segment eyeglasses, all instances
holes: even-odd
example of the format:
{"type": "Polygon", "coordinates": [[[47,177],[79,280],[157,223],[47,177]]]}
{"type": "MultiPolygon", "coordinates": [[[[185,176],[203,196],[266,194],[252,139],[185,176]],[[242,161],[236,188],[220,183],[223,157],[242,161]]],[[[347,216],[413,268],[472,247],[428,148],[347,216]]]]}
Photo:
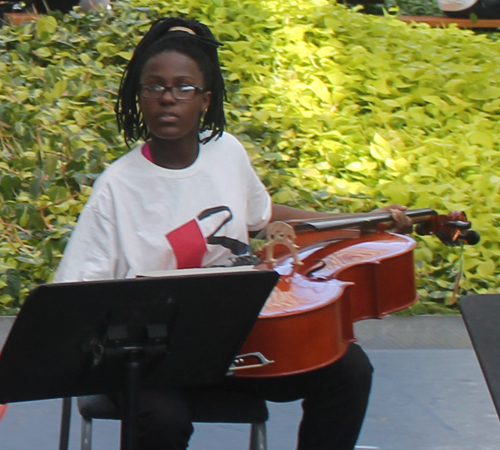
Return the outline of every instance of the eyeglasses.
{"type": "Polygon", "coordinates": [[[194,97],[196,93],[201,93],[205,92],[205,89],[199,86],[193,85],[187,85],[165,86],[154,84],[140,84],[140,95],[146,98],[157,99],[161,98],[165,93],[165,92],[169,91],[174,99],[179,100],[190,100],[194,97]]]}

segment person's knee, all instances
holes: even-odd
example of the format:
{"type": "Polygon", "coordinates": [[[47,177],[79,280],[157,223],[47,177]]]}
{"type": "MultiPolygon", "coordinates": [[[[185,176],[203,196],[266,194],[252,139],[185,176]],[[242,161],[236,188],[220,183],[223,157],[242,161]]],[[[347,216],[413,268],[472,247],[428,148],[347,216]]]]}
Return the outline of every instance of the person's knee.
{"type": "Polygon", "coordinates": [[[366,353],[356,344],[352,344],[344,356],[339,362],[341,366],[339,370],[343,371],[348,379],[371,380],[374,369],[366,353]]]}
{"type": "Polygon", "coordinates": [[[371,378],[373,374],[374,370],[374,369],[366,353],[359,346],[354,344],[353,346],[359,354],[358,355],[358,360],[357,364],[359,365],[359,371],[365,375],[370,377],[371,378]]]}

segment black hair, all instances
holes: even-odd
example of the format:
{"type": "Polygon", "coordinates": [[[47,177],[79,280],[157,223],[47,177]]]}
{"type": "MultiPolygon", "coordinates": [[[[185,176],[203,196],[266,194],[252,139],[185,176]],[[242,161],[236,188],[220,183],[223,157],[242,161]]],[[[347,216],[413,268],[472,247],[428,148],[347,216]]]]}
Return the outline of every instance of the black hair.
{"type": "Polygon", "coordinates": [[[148,60],[159,53],[170,50],[181,53],[191,58],[197,63],[204,78],[205,90],[212,92],[210,104],[202,120],[200,131],[212,130],[212,134],[205,138],[203,142],[207,142],[213,138],[222,135],[225,126],[224,103],[226,93],[216,47],[222,45],[215,40],[213,34],[207,26],[193,19],[171,18],[163,18],[154,22],[137,46],[131,59],[127,65],[122,77],[115,109],[119,129],[123,131],[127,145],[140,139],[146,140],[150,137],[150,133],[138,106],[141,73],[148,60]],[[196,34],[181,30],[169,30],[174,27],[182,27],[191,30],[196,34]]]}

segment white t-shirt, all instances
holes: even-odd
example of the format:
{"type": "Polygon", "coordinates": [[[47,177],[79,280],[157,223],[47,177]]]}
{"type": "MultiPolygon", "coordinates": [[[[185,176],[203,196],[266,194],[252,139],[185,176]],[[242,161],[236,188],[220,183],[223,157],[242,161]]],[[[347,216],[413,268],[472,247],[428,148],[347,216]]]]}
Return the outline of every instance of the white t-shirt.
{"type": "Polygon", "coordinates": [[[131,278],[142,272],[190,267],[204,267],[228,264],[231,257],[243,252],[248,240],[248,231],[261,229],[266,226],[271,216],[271,198],[253,169],[243,146],[234,136],[224,133],[221,137],[200,145],[200,152],[195,162],[185,169],[171,170],[155,165],[142,154],[140,145],[110,165],[96,181],[92,193],[79,218],[54,278],[54,282],[131,278]]]}

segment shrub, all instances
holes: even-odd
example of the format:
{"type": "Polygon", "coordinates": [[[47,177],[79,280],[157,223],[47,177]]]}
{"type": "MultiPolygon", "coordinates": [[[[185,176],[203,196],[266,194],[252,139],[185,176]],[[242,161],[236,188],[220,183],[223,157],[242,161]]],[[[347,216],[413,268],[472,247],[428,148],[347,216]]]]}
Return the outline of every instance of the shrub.
{"type": "Polygon", "coordinates": [[[415,208],[429,207],[443,213],[457,208],[466,212],[482,236],[480,245],[461,249],[445,247],[434,238],[418,238],[417,259],[419,291],[429,310],[452,302],[462,251],[464,256],[458,294],[496,291],[500,259],[497,225],[500,211],[499,190],[500,42],[456,28],[432,29],[425,25],[408,25],[392,17],[374,17],[322,0],[213,0],[174,0],[161,5],[145,0],[117,1],[112,12],[41,16],[38,21],[0,29],[0,138],[2,157],[0,164],[0,234],[0,310],[15,313],[30,289],[39,284],[49,282],[77,217],[90,192],[93,180],[110,162],[127,151],[114,120],[113,108],[120,75],[132,50],[153,19],[166,15],[187,15],[207,23],[224,44],[220,53],[228,84],[229,97],[227,107],[229,130],[241,138],[275,201],[305,208],[336,211],[363,211],[394,202],[415,208]]]}

